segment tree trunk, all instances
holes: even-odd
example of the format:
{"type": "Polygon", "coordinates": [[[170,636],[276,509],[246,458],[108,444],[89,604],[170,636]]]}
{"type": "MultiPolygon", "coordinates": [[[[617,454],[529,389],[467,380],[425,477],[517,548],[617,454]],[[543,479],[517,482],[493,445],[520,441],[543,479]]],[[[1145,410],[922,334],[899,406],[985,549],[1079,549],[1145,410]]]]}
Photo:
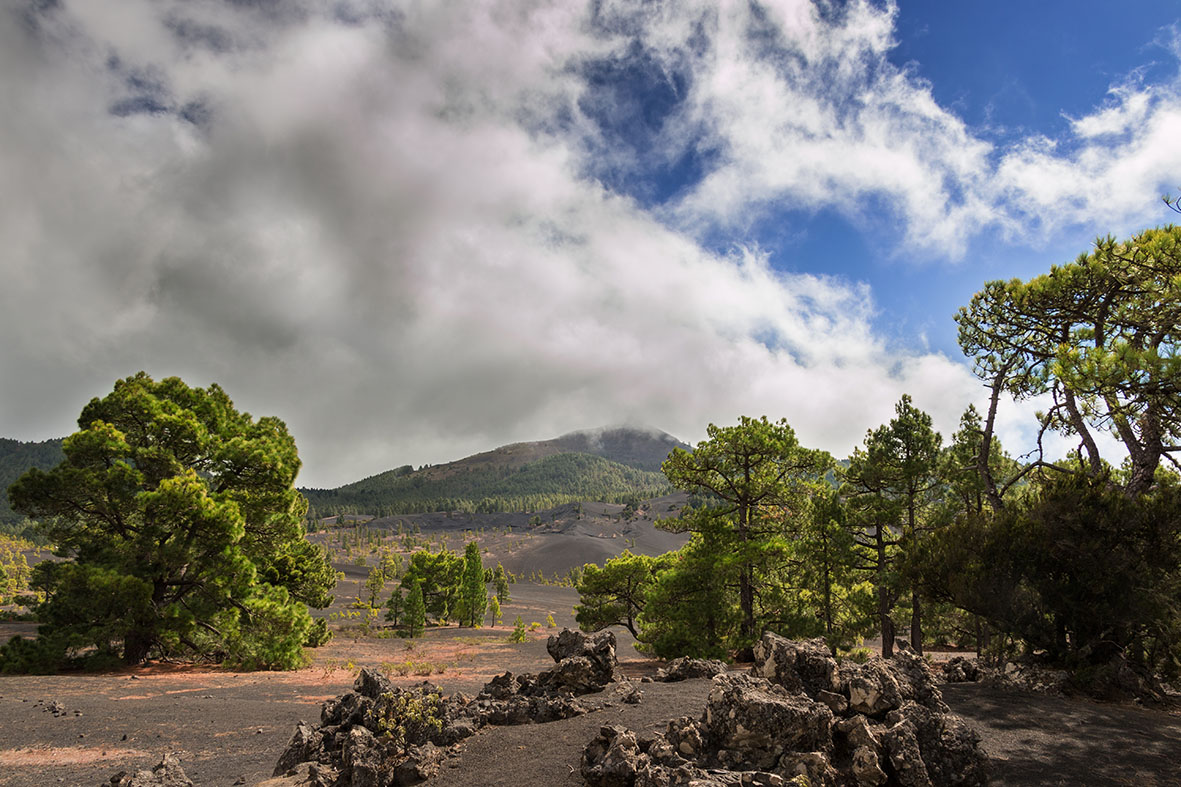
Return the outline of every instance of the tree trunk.
{"type": "Polygon", "coordinates": [[[912,611],[910,641],[912,647],[918,655],[923,655],[922,642],[921,609],[920,597],[916,588],[912,588],[912,611]]]}
{"type": "Polygon", "coordinates": [[[746,565],[742,567],[740,578],[740,601],[742,617],[740,636],[743,643],[742,647],[738,652],[738,660],[743,661],[753,660],[753,643],[756,637],[753,607],[753,595],[752,566],[746,565]]]}
{"type": "Polygon", "coordinates": [[[824,602],[824,610],[826,637],[830,651],[835,658],[837,651],[833,635],[833,618],[831,592],[831,583],[830,568],[826,560],[823,567],[824,587],[823,586],[824,602]]]}
{"type": "Polygon", "coordinates": [[[893,654],[895,631],[893,622],[890,616],[891,606],[888,589],[885,584],[886,556],[886,546],[883,531],[883,526],[879,524],[876,528],[875,541],[877,556],[877,575],[876,580],[878,595],[878,610],[882,640],[882,658],[890,658],[893,654]]]}
{"type": "MultiPolygon", "coordinates": [[[[746,563],[740,568],[739,585],[739,598],[741,615],[740,640],[744,643],[738,653],[739,660],[746,661],[753,660],[753,644],[756,634],[753,607],[754,590],[753,585],[753,565],[746,563]]],[[[739,510],[739,541],[745,557],[745,550],[749,537],[750,507],[740,503],[739,510]]]]}
{"type": "Polygon", "coordinates": [[[146,660],[154,641],[153,637],[142,631],[135,630],[128,632],[124,642],[123,662],[131,666],[141,664],[146,660]]]}
{"type": "Polygon", "coordinates": [[[889,613],[889,603],[886,589],[883,587],[879,589],[879,614],[882,640],[881,653],[883,658],[891,658],[893,654],[895,634],[894,625],[889,613]]]}

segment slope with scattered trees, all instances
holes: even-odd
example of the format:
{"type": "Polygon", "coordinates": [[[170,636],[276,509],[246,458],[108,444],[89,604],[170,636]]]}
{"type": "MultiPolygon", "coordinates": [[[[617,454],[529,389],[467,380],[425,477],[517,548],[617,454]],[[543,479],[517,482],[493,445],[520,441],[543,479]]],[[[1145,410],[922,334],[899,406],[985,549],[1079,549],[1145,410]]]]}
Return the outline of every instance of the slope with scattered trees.
{"type": "Polygon", "coordinates": [[[495,462],[482,458],[412,471],[408,467],[381,474],[332,490],[303,489],[317,516],[358,512],[382,516],[440,511],[463,511],[483,513],[539,510],[564,504],[585,501],[620,502],[630,498],[656,497],[671,491],[663,475],[585,453],[558,453],[525,462],[495,462]]]}

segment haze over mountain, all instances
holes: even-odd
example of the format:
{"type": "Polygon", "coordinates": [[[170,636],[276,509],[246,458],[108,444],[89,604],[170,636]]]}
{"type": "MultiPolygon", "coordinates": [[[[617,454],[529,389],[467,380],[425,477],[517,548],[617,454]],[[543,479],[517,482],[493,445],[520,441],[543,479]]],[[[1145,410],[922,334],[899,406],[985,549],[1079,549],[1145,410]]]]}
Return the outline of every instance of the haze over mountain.
{"type": "Polygon", "coordinates": [[[418,468],[404,466],[334,489],[303,489],[318,516],[347,511],[383,515],[441,510],[481,511],[485,512],[534,510],[579,501],[616,501],[631,497],[653,497],[670,491],[659,465],[675,447],[691,447],[660,430],[632,427],[609,427],[569,433],[550,440],[515,443],[444,464],[418,468]]]}

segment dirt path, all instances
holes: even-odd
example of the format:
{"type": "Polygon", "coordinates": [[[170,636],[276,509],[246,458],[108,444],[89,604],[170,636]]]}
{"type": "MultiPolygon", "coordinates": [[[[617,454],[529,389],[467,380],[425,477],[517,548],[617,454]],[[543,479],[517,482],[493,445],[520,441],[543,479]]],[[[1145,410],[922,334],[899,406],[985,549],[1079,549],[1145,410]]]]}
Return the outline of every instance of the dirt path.
{"type": "Polygon", "coordinates": [[[1133,785],[1145,787],[1181,786],[1181,716],[1158,709],[1093,702],[1085,699],[1053,697],[970,684],[956,684],[943,686],[944,699],[954,711],[969,720],[982,736],[985,748],[992,759],[998,785],[1133,785]]]}
{"type": "Polygon", "coordinates": [[[587,697],[584,701],[596,707],[595,711],[582,716],[547,724],[486,728],[467,742],[461,757],[455,759],[429,784],[433,787],[450,787],[542,785],[584,785],[578,770],[582,751],[603,725],[619,724],[638,731],[664,731],[669,720],[685,715],[698,716],[702,711],[710,683],[707,679],[670,684],[658,683],[642,684],[643,698],[639,704],[631,705],[620,702],[617,690],[609,689],[597,698],[587,697]]]}

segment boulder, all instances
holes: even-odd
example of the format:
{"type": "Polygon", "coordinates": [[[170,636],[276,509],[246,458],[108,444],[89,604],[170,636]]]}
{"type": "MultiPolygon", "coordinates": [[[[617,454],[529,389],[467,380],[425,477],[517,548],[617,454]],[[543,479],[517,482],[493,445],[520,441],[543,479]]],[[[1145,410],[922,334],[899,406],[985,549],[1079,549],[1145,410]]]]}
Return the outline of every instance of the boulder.
{"type": "Polygon", "coordinates": [[[949,683],[972,682],[979,681],[982,675],[981,670],[975,660],[966,658],[962,656],[956,656],[943,664],[942,671],[944,680],[949,683]]]}
{"type": "Polygon", "coordinates": [[[602,726],[599,734],[585,747],[581,760],[580,771],[585,782],[592,787],[633,787],[638,769],[646,758],[641,751],[635,734],[621,725],[602,726]]]}
{"type": "Polygon", "coordinates": [[[194,787],[194,783],[188,778],[180,765],[178,757],[173,753],[166,753],[158,764],[151,769],[141,769],[132,775],[125,772],[120,772],[111,777],[109,783],[113,787],[194,787]]]}
{"type": "Polygon", "coordinates": [[[926,660],[917,654],[905,643],[900,643],[891,661],[892,671],[896,678],[903,700],[911,700],[940,713],[950,712],[948,706],[943,702],[934,671],[926,660]]]}
{"type": "MultiPolygon", "coordinates": [[[[888,714],[886,721],[894,728],[905,723],[913,732],[920,756],[932,784],[987,784],[988,758],[979,746],[980,736],[958,716],[938,712],[910,700],[899,709],[888,714]]],[[[882,737],[887,738],[891,733],[887,730],[882,737]]]]}
{"type": "Polygon", "coordinates": [[[850,711],[874,717],[880,716],[900,706],[902,702],[902,692],[896,675],[890,664],[879,657],[873,657],[863,664],[844,665],[840,671],[840,681],[841,693],[848,698],[850,711]]]}
{"type": "Polygon", "coordinates": [[[293,774],[301,764],[318,761],[322,753],[324,733],[314,728],[300,720],[287,747],[277,762],[272,775],[276,777],[293,774]]]}
{"type": "Polygon", "coordinates": [[[851,767],[851,772],[859,787],[876,787],[885,783],[888,777],[881,768],[878,753],[869,747],[865,746],[859,746],[854,750],[851,767]]]}
{"type": "Polygon", "coordinates": [[[674,682],[698,678],[711,678],[728,670],[724,662],[717,660],[700,659],[688,657],[681,657],[672,661],[665,668],[659,669],[654,680],[664,682],[674,682]]]}
{"type": "Polygon", "coordinates": [[[608,630],[599,631],[589,635],[579,631],[564,628],[559,634],[550,636],[547,641],[547,651],[554,660],[559,663],[568,658],[583,657],[589,660],[597,685],[604,686],[614,679],[617,665],[616,650],[616,641],[614,633],[608,630]]]}
{"type": "Polygon", "coordinates": [[[553,668],[538,675],[539,682],[547,691],[569,692],[575,694],[585,694],[601,691],[605,684],[601,679],[603,674],[596,669],[596,665],[586,656],[571,656],[563,659],[553,668]]]}
{"type": "Polygon", "coordinates": [[[750,673],[781,685],[789,691],[803,691],[813,698],[820,691],[838,692],[840,684],[837,678],[838,666],[823,639],[792,641],[768,631],[754,647],[754,662],[750,673]]]}
{"type": "Polygon", "coordinates": [[[739,673],[716,675],[707,702],[704,721],[710,743],[719,751],[718,760],[729,769],[769,770],[775,767],[784,752],[809,752],[832,749],[831,727],[833,715],[827,706],[813,701],[801,693],[793,693],[764,679],[739,673]]]}
{"type": "Polygon", "coordinates": [[[883,731],[880,737],[898,783],[904,787],[933,787],[918,744],[918,740],[914,726],[910,721],[905,719],[883,731]]]}
{"type": "Polygon", "coordinates": [[[387,677],[379,671],[363,667],[354,682],[354,692],[364,697],[376,700],[383,694],[391,692],[394,687],[387,677]]]}

